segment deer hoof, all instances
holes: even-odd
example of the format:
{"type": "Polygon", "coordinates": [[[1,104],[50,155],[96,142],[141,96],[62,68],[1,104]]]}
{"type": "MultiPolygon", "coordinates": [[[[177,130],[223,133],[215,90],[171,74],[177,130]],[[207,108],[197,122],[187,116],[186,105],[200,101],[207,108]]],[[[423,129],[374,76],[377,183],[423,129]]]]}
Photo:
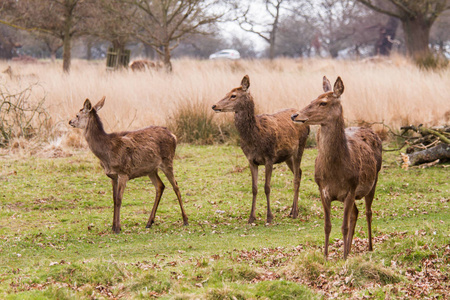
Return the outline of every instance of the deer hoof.
{"type": "Polygon", "coordinates": [[[292,219],[296,219],[298,216],[298,211],[296,210],[291,210],[291,213],[290,211],[289,217],[294,218],[292,219]]]}
{"type": "Polygon", "coordinates": [[[250,217],[248,220],[248,224],[253,224],[254,223],[256,218],[254,217],[250,217]]]}

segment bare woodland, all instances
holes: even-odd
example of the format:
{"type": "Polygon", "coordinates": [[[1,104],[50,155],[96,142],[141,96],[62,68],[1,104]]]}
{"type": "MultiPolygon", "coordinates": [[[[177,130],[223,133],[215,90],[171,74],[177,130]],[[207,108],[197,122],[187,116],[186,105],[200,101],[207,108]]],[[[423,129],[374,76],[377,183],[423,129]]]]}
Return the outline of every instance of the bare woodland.
{"type": "Polygon", "coordinates": [[[27,55],[43,57],[61,57],[64,61],[63,70],[69,72],[74,44],[82,44],[85,49],[83,57],[90,59],[98,56],[97,49],[108,47],[122,49],[139,44],[145,49],[144,55],[160,59],[168,72],[172,69],[171,58],[182,56],[206,57],[213,52],[225,48],[234,48],[240,51],[243,57],[312,57],[323,56],[364,57],[376,55],[389,55],[392,50],[412,56],[426,56],[430,53],[449,54],[449,33],[446,29],[450,18],[448,12],[450,6],[447,0],[384,0],[380,1],[366,0],[274,0],[242,1],[186,0],[180,1],[160,0],[154,1],[132,0],[51,0],[39,1],[23,0],[19,1],[1,0],[0,5],[0,41],[1,47],[0,56],[7,59],[19,55],[27,55]],[[266,43],[266,50],[257,55],[253,41],[239,35],[226,38],[221,31],[231,23],[266,43]]]}

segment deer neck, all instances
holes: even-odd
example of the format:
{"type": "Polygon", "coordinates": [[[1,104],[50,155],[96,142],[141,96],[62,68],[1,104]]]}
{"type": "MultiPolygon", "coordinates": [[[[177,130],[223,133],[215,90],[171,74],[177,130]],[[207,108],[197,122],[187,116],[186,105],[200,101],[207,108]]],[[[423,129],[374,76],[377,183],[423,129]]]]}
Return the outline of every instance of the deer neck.
{"type": "Polygon", "coordinates": [[[259,141],[259,130],[256,119],[255,113],[254,102],[252,101],[246,101],[244,105],[239,110],[235,112],[235,118],[234,116],[235,125],[239,133],[242,140],[248,142],[259,141]]]}
{"type": "Polygon", "coordinates": [[[103,125],[98,115],[96,113],[90,115],[89,118],[88,123],[85,129],[84,134],[89,147],[94,154],[101,160],[106,159],[108,151],[109,141],[109,136],[104,130],[103,125]]]}
{"type": "Polygon", "coordinates": [[[320,158],[326,165],[330,165],[334,166],[339,165],[346,162],[350,155],[346,137],[345,132],[345,126],[343,117],[341,116],[334,121],[326,124],[322,124],[320,128],[320,133],[318,143],[318,151],[320,158]]]}

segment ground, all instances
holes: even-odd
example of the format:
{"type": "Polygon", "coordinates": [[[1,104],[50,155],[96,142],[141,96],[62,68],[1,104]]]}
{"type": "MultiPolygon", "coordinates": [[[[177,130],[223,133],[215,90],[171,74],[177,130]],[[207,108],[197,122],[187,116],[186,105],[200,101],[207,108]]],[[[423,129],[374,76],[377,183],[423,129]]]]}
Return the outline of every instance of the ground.
{"type": "Polygon", "coordinates": [[[122,233],[112,233],[112,200],[110,180],[104,175],[96,158],[88,151],[73,152],[72,156],[61,158],[2,158],[0,203],[0,298],[15,299],[61,299],[84,298],[129,299],[155,297],[166,299],[289,299],[352,298],[356,299],[435,298],[448,299],[450,287],[450,194],[448,165],[402,170],[398,152],[385,152],[373,208],[374,252],[367,252],[367,234],[363,200],[357,203],[360,213],[351,254],[346,262],[342,258],[342,235],[340,230],[343,211],[341,203],[333,202],[330,260],[323,259],[323,216],[318,190],[313,178],[316,149],[307,149],[304,156],[298,219],[288,218],[293,196],[292,175],[285,165],[277,165],[273,172],[272,189],[272,208],[275,216],[272,225],[265,224],[266,208],[262,178],[260,174],[256,224],[247,224],[251,203],[251,180],[247,162],[239,147],[222,145],[210,146],[179,145],[174,168],[189,219],[189,226],[184,227],[176,197],[166,178],[162,175],[166,188],[159,207],[155,224],[149,229],[145,228],[154,201],[154,189],[147,177],[128,182],[121,211],[122,233]]]}

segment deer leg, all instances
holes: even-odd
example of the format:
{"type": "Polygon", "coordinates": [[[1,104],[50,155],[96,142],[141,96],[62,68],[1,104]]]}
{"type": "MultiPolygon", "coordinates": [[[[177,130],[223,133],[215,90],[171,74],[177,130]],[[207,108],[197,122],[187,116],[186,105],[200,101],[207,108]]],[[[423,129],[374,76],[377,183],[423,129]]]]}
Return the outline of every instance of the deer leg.
{"type": "Polygon", "coordinates": [[[120,221],[120,216],[117,216],[117,215],[119,211],[118,211],[116,203],[117,203],[118,191],[118,180],[117,176],[112,178],[111,179],[113,191],[113,202],[114,206],[113,221],[112,229],[115,233],[119,233],[120,231],[120,224],[118,224],[116,223],[119,218],[120,221]]]}
{"type": "Polygon", "coordinates": [[[265,167],[265,193],[267,201],[267,218],[266,222],[269,223],[271,223],[273,219],[273,217],[270,206],[271,179],[273,168],[273,164],[266,164],[265,167]]]}
{"type": "Polygon", "coordinates": [[[332,226],[331,221],[331,200],[326,198],[322,190],[320,190],[321,199],[323,207],[324,213],[324,229],[325,235],[324,256],[326,260],[328,256],[329,239],[332,226]]]}
{"type": "Polygon", "coordinates": [[[372,210],[371,208],[374,197],[375,191],[376,190],[377,178],[371,191],[365,197],[366,217],[368,228],[368,229],[369,251],[373,251],[372,236],[371,224],[372,222],[372,210]]]}
{"type": "Polygon", "coordinates": [[[257,183],[258,179],[258,166],[251,163],[250,164],[250,169],[252,177],[252,203],[251,212],[248,221],[249,224],[253,224],[256,219],[256,215],[255,211],[256,207],[257,189],[258,189],[257,183]]]}
{"type": "Polygon", "coordinates": [[[294,197],[292,207],[290,214],[290,217],[295,218],[293,219],[297,218],[298,214],[298,208],[299,190],[301,179],[302,169],[301,171],[300,164],[300,160],[293,158],[291,160],[287,160],[286,163],[292,172],[294,176],[294,197]]]}
{"type": "Polygon", "coordinates": [[[155,169],[154,173],[150,174],[149,177],[155,187],[156,191],[155,200],[152,211],[149,218],[146,228],[150,228],[154,222],[155,215],[161,199],[161,197],[165,188],[165,186],[158,175],[156,170],[155,169]]]}
{"type": "Polygon", "coordinates": [[[350,218],[354,205],[355,201],[354,192],[349,192],[346,196],[344,202],[344,212],[343,221],[341,229],[343,235],[344,247],[344,259],[346,260],[348,255],[350,251],[349,252],[350,245],[352,241],[349,232],[350,218]]]}
{"type": "Polygon", "coordinates": [[[188,226],[188,218],[186,214],[184,209],[180,191],[177,183],[174,176],[173,166],[169,166],[162,169],[167,178],[171,184],[176,195],[180,206],[184,226],[188,226]]]}
{"type": "Polygon", "coordinates": [[[349,236],[349,247],[348,252],[352,251],[351,250],[352,242],[355,230],[357,220],[358,216],[358,210],[356,204],[357,203],[354,203],[352,213],[350,217],[349,236]]]}
{"type": "Polygon", "coordinates": [[[128,182],[128,176],[124,175],[119,175],[116,181],[117,186],[114,188],[114,182],[113,184],[113,188],[115,191],[116,197],[114,203],[114,212],[113,227],[113,231],[116,233],[120,233],[121,228],[120,221],[120,212],[122,200],[127,180],[128,182]]]}

